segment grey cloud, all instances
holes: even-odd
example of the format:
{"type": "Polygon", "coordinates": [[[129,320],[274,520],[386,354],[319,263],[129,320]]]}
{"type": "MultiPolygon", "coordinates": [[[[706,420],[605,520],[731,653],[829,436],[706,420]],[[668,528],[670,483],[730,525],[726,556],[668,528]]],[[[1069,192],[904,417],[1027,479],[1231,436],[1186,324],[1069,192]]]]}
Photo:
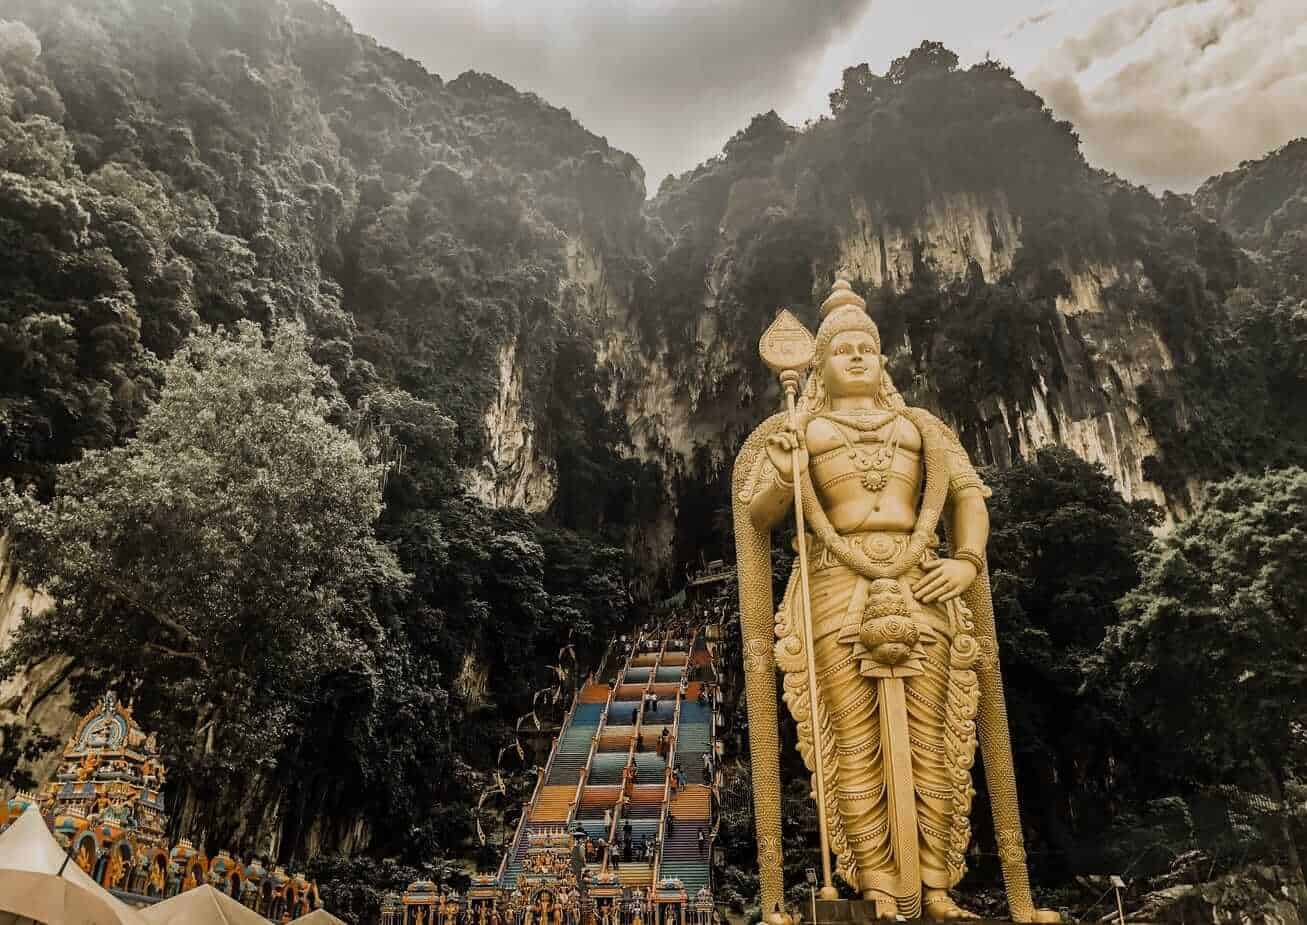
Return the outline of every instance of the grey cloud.
{"type": "Polygon", "coordinates": [[[1067,38],[1059,48],[1059,54],[1064,55],[1075,70],[1084,71],[1099,59],[1113,56],[1145,35],[1163,15],[1174,10],[1203,3],[1207,0],[1137,0],[1112,11],[1100,18],[1086,35],[1067,38]]]}
{"type": "Polygon", "coordinates": [[[805,76],[840,30],[854,25],[869,8],[872,0],[823,0],[809,3],[790,0],[644,0],[620,4],[607,0],[578,0],[544,9],[526,2],[500,5],[404,0],[339,0],[338,7],[361,30],[423,62],[432,71],[449,78],[468,68],[489,72],[554,104],[567,107],[588,128],[640,156],[653,190],[665,173],[687,169],[714,152],[755,113],[784,105],[804,88],[805,76]]]}
{"type": "Polygon", "coordinates": [[[1255,158],[1297,136],[1307,134],[1307,5],[1294,0],[1136,0],[1100,18],[1086,34],[1068,39],[1050,53],[1030,80],[1060,117],[1070,119],[1079,129],[1089,161],[1154,187],[1189,191],[1208,176],[1229,169],[1243,159],[1255,158]],[[1091,84],[1090,72],[1107,74],[1091,84]]]}
{"type": "Polygon", "coordinates": [[[1055,8],[1050,7],[1023,18],[1004,34],[1004,39],[1011,39],[1024,30],[1041,24],[1054,16],[1056,12],[1055,8]]]}

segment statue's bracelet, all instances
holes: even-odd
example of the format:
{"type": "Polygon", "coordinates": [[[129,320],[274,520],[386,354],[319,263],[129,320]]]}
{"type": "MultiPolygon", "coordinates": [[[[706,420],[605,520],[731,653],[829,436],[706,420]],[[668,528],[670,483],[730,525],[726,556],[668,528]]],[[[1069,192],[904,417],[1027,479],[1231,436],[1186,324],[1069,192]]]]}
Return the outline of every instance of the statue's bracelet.
{"type": "Polygon", "coordinates": [[[978,575],[984,571],[984,560],[982,555],[973,550],[965,549],[961,549],[952,551],[951,558],[970,563],[975,567],[978,575]]]}

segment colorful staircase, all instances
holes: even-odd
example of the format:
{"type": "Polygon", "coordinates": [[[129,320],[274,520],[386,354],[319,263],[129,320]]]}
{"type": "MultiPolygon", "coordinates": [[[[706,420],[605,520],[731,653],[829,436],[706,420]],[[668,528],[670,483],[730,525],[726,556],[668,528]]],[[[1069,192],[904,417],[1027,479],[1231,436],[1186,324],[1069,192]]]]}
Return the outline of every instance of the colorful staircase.
{"type": "Polygon", "coordinates": [[[621,668],[605,678],[612,683],[589,684],[581,690],[563,723],[544,771],[516,833],[513,846],[501,863],[498,885],[508,891],[516,885],[532,834],[565,828],[611,847],[589,867],[593,873],[614,872],[625,889],[642,894],[661,879],[678,878],[691,898],[703,887],[711,888],[712,790],[705,778],[703,756],[713,749],[712,709],[699,703],[701,667],[711,661],[701,639],[693,635],[690,640],[637,637],[621,668]],[[656,750],[665,730],[669,753],[684,770],[687,785],[675,788],[673,769],[656,750]],[[658,694],[658,708],[641,710],[642,699],[649,694],[658,694]],[[624,850],[629,833],[631,850],[624,850]]]}

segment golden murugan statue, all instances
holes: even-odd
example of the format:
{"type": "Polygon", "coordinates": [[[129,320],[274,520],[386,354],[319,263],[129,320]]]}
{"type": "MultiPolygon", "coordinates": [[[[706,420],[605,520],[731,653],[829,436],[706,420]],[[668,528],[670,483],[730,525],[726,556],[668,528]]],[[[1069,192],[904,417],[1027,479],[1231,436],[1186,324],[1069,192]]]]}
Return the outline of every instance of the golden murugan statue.
{"type": "Polygon", "coordinates": [[[764,909],[772,923],[783,921],[775,667],[784,671],[784,698],[799,726],[799,750],[813,775],[822,849],[823,898],[835,899],[829,854],[836,856],[838,874],[872,904],[876,918],[923,916],[939,920],[972,917],[948,895],[964,874],[978,728],[1012,916],[1022,922],[1057,922],[1057,913],[1035,909],[1030,894],[996,649],[985,553],[989,527],[985,487],[956,437],[944,423],[923,409],[907,407],[886,372],[877,328],[848,282],[839,279],[823,306],[816,340],[790,313],[783,311],[759,344],[765,361],[782,376],[790,410],[767,419],[747,440],[735,463],[733,497],[757,834],[764,909]],[[798,558],[779,609],[773,611],[769,533],[794,509],[798,558]],[[948,555],[939,553],[938,527],[942,519],[948,532],[948,555]],[[796,402],[802,370],[815,366],[796,402]]]}

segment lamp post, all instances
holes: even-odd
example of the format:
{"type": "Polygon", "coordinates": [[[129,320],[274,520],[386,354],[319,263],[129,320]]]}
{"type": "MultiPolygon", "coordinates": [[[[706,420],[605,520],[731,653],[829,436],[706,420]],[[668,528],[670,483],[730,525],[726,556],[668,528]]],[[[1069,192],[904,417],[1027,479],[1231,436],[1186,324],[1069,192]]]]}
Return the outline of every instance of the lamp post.
{"type": "Polygon", "coordinates": [[[1121,891],[1126,885],[1120,876],[1115,874],[1110,876],[1110,882],[1114,890],[1118,911],[1119,925],[1125,925],[1125,920],[1122,900],[1121,891]]]}

